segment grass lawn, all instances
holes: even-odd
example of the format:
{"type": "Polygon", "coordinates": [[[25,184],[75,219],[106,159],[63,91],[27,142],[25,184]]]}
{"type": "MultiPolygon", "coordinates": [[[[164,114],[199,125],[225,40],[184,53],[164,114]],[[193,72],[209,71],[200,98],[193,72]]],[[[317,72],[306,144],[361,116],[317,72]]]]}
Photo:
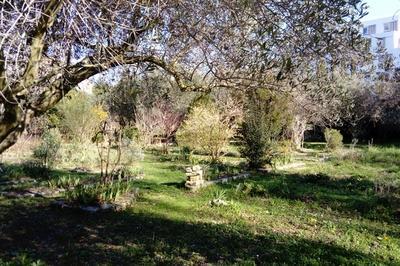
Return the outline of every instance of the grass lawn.
{"type": "MultiPolygon", "coordinates": [[[[145,159],[137,165],[145,174],[145,178],[134,184],[141,189],[140,196],[132,207],[123,212],[89,213],[51,207],[51,199],[37,198],[27,198],[13,199],[0,196],[0,257],[6,262],[23,253],[33,260],[39,259],[48,265],[155,265],[197,265],[201,264],[242,265],[288,264],[315,265],[400,265],[400,149],[392,147],[360,148],[356,152],[348,149],[340,154],[330,155],[317,147],[308,144],[306,151],[294,156],[291,164],[266,174],[253,173],[248,180],[210,186],[194,193],[186,190],[183,186],[185,180],[184,167],[188,165],[184,162],[163,160],[155,154],[146,154],[145,159]],[[238,184],[244,182],[249,185],[262,187],[266,192],[259,195],[237,191],[238,184]],[[225,191],[226,206],[211,206],[208,202],[218,195],[221,190],[225,191]]],[[[11,176],[7,170],[0,180],[20,178],[16,170],[11,176]]],[[[62,169],[53,173],[53,178],[65,174],[62,169]]],[[[19,166],[5,165],[11,169],[19,166]]],[[[0,185],[0,191],[8,188],[0,185]]]]}

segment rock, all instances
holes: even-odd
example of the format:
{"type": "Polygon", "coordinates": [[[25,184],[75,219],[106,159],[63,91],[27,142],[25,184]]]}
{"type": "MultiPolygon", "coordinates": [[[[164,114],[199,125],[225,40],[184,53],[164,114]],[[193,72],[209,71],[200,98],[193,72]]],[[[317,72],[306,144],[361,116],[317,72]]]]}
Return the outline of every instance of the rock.
{"type": "Polygon", "coordinates": [[[208,203],[212,206],[226,206],[230,204],[226,201],[221,199],[214,199],[212,200],[208,203]]]}
{"type": "Polygon", "coordinates": [[[19,183],[25,183],[30,182],[34,183],[38,182],[36,180],[29,177],[22,177],[18,179],[19,183]]]}
{"type": "Polygon", "coordinates": [[[192,190],[196,190],[204,185],[203,174],[201,166],[197,165],[194,165],[196,166],[186,168],[186,175],[187,179],[185,185],[185,187],[190,189],[192,190]]]}
{"type": "Polygon", "coordinates": [[[29,177],[21,177],[21,178],[9,180],[4,180],[0,181],[0,185],[16,185],[26,183],[34,183],[38,182],[36,180],[29,177]]]}
{"type": "Polygon", "coordinates": [[[260,168],[258,169],[257,170],[257,171],[264,174],[264,173],[268,173],[270,171],[268,169],[264,168],[260,168]]]}
{"type": "Polygon", "coordinates": [[[73,169],[72,168],[71,172],[78,173],[89,173],[90,171],[90,169],[83,167],[77,167],[73,169]]]}
{"type": "Polygon", "coordinates": [[[140,175],[135,176],[134,179],[139,180],[145,179],[144,178],[144,174],[140,174],[140,175]]]}
{"type": "Polygon", "coordinates": [[[103,205],[102,203],[100,207],[101,209],[102,210],[113,210],[117,207],[113,204],[107,203],[103,203],[103,205]]]}
{"type": "Polygon", "coordinates": [[[190,172],[186,173],[186,175],[187,177],[198,176],[198,173],[193,172],[190,172]]]}
{"type": "Polygon", "coordinates": [[[47,187],[34,187],[36,188],[31,188],[28,190],[27,190],[28,192],[40,197],[57,197],[61,195],[65,190],[60,188],[51,189],[47,187]]]}
{"type": "Polygon", "coordinates": [[[71,208],[71,206],[65,203],[66,202],[62,200],[59,200],[52,202],[51,205],[56,207],[65,208],[71,208]]]}
{"type": "Polygon", "coordinates": [[[191,173],[192,172],[192,168],[190,167],[188,167],[185,169],[186,173],[191,173]]]}
{"type": "Polygon", "coordinates": [[[203,180],[202,176],[196,175],[198,176],[191,176],[187,178],[187,181],[203,181],[203,180]]]}
{"type": "Polygon", "coordinates": [[[29,191],[7,191],[5,192],[1,192],[0,195],[11,198],[31,197],[42,197],[41,195],[34,193],[33,193],[29,191]]]}
{"type": "Polygon", "coordinates": [[[84,211],[91,213],[94,213],[99,211],[100,209],[101,211],[101,208],[97,206],[80,206],[79,208],[84,211]]]}
{"type": "Polygon", "coordinates": [[[200,165],[196,165],[192,167],[193,171],[197,172],[198,171],[202,171],[202,169],[200,165]]]}

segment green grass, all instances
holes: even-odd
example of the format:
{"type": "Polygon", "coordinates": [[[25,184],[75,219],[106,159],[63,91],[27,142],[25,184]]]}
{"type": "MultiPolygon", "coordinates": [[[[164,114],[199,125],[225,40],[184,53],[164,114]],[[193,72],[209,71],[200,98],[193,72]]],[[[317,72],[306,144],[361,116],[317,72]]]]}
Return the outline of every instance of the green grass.
{"type": "MultiPolygon", "coordinates": [[[[400,265],[400,198],[398,182],[400,178],[400,149],[393,147],[359,148],[352,154],[342,154],[326,155],[322,149],[313,149],[304,154],[295,154],[293,163],[304,162],[304,167],[289,168],[262,175],[254,172],[249,180],[211,186],[194,193],[187,191],[183,186],[185,179],[184,169],[187,164],[178,160],[171,161],[154,154],[147,154],[145,160],[133,166],[143,169],[146,178],[134,184],[140,188],[141,196],[133,206],[124,212],[91,214],[75,211],[52,208],[48,199],[37,198],[21,199],[0,198],[0,258],[10,260],[19,254],[26,254],[34,260],[39,259],[49,264],[78,265],[86,264],[117,265],[199,265],[208,263],[226,265],[282,264],[319,265],[400,265]],[[237,185],[241,182],[252,183],[263,187],[266,193],[262,196],[253,196],[237,191],[237,185]],[[227,206],[213,207],[208,203],[221,190],[225,191],[227,206]],[[378,186],[384,186],[384,192],[377,191],[378,186]]],[[[51,173],[53,179],[67,172],[59,170],[51,173]]],[[[16,174],[5,178],[18,178],[16,174]]]]}

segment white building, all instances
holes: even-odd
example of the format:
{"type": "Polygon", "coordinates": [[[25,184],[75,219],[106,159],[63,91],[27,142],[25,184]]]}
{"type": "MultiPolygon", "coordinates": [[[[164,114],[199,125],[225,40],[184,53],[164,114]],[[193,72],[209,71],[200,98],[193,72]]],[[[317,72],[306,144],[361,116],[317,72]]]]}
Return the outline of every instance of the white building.
{"type": "Polygon", "coordinates": [[[400,37],[399,16],[393,16],[384,18],[367,21],[363,21],[363,35],[371,40],[371,47],[372,51],[375,51],[379,44],[383,45],[386,49],[388,53],[393,55],[395,58],[395,62],[397,66],[400,66],[400,37]]]}

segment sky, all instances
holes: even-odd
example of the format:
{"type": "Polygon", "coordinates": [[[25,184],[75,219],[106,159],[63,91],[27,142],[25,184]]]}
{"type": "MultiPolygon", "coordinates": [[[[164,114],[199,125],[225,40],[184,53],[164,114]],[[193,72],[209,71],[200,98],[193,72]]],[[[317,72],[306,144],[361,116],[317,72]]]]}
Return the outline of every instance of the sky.
{"type": "Polygon", "coordinates": [[[376,19],[384,17],[389,17],[395,15],[395,13],[400,16],[400,0],[364,0],[367,4],[369,6],[368,10],[369,14],[365,17],[364,16],[363,21],[376,19]]]}

